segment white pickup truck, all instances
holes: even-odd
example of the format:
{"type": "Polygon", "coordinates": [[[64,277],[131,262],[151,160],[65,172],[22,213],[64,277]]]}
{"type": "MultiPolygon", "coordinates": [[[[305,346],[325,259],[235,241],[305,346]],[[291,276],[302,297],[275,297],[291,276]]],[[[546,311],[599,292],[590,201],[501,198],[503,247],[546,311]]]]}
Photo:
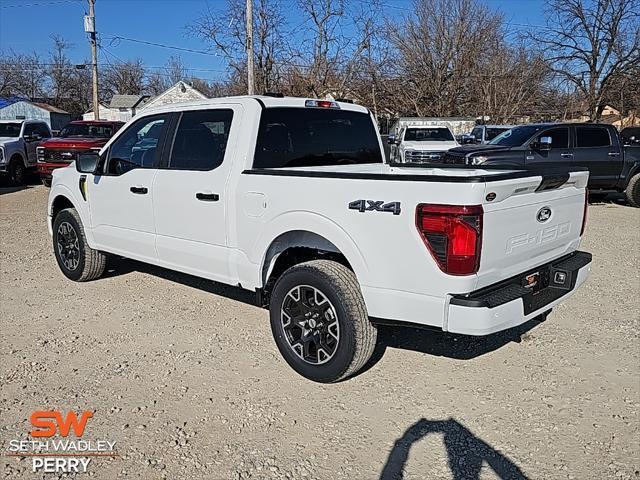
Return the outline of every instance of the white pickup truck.
{"type": "Polygon", "coordinates": [[[77,282],[99,278],[105,267],[106,254],[115,254],[254,291],[261,306],[269,306],[273,336],[284,359],[300,374],[315,381],[334,382],[354,374],[368,361],[376,343],[378,322],[434,327],[450,332],[481,336],[513,327],[547,311],[577,289],[587,279],[592,255],[578,251],[585,223],[587,171],[547,174],[505,169],[398,167],[383,163],[382,145],[371,113],[361,106],[331,101],[255,96],[212,99],[151,109],[130,121],[97,153],[80,154],[74,166],[55,170],[48,205],[48,222],[57,261],[64,275],[77,282]]]}
{"type": "Polygon", "coordinates": [[[387,142],[391,145],[390,154],[392,162],[397,163],[421,163],[440,162],[447,150],[460,146],[447,125],[408,125],[401,128],[396,137],[394,134],[388,135],[387,142]]]}

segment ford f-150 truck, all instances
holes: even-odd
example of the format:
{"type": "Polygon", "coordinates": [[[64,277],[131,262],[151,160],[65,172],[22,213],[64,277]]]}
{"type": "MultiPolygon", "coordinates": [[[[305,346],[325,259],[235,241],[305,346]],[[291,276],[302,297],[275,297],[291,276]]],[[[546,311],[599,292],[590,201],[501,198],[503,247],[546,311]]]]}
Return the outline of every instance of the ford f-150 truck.
{"type": "Polygon", "coordinates": [[[97,279],[104,272],[107,253],[122,256],[254,291],[259,305],[268,306],[274,339],[285,360],[300,374],[315,381],[334,382],[352,375],[364,366],[375,348],[378,323],[398,322],[469,335],[485,335],[518,325],[548,311],[577,289],[587,279],[592,255],[578,250],[585,224],[587,171],[540,172],[485,168],[412,168],[385,164],[374,118],[366,108],[348,103],[310,99],[249,96],[205,100],[150,109],[131,120],[97,153],[79,154],[74,166],[55,170],[48,205],[48,223],[57,262],[64,275],[77,282],[97,279]]]}
{"type": "Polygon", "coordinates": [[[640,145],[622,141],[615,127],[611,125],[589,123],[579,124],[533,124],[514,127],[496,137],[486,145],[467,145],[449,150],[442,161],[447,164],[520,168],[551,168],[560,166],[565,168],[586,167],[590,172],[588,188],[593,191],[613,191],[624,192],[629,203],[635,207],[640,207],[640,145]]]}
{"type": "Polygon", "coordinates": [[[446,151],[459,145],[450,130],[446,125],[441,125],[417,126],[409,125],[409,126],[401,128],[397,136],[393,134],[389,135],[387,140],[391,147],[390,152],[391,160],[396,163],[413,163],[438,161],[441,160],[446,151]]]}
{"type": "Polygon", "coordinates": [[[73,161],[78,153],[101,148],[125,122],[110,121],[72,121],[61,130],[58,136],[41,143],[37,150],[37,169],[42,182],[46,186],[50,186],[53,169],[64,167],[73,161]]]}
{"type": "Polygon", "coordinates": [[[51,137],[51,132],[47,123],[37,120],[1,120],[0,125],[0,174],[6,174],[14,185],[24,185],[28,172],[36,166],[36,149],[42,140],[51,137]]]}

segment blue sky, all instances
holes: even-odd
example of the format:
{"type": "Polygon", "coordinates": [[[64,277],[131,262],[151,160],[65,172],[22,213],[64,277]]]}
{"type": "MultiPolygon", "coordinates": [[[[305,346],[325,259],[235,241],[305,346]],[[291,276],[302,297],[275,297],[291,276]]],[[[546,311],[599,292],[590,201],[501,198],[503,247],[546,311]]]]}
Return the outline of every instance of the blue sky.
{"type": "MultiPolygon", "coordinates": [[[[96,0],[97,27],[103,48],[100,52],[99,63],[116,63],[120,60],[139,58],[149,67],[162,67],[171,55],[181,56],[190,73],[201,78],[214,79],[224,78],[226,73],[224,61],[219,57],[174,50],[109,38],[119,36],[195,50],[204,50],[207,46],[202,40],[188,35],[185,27],[194,21],[207,7],[214,11],[223,11],[227,0],[96,0]]],[[[74,45],[70,53],[73,62],[80,63],[89,57],[89,44],[83,29],[83,16],[88,8],[86,0],[0,0],[0,49],[24,53],[36,51],[46,57],[51,45],[50,35],[57,34],[74,45]]],[[[513,30],[524,30],[531,24],[540,24],[543,13],[543,0],[483,0],[492,8],[501,10],[513,30]]],[[[404,14],[412,4],[411,0],[383,0],[387,14],[404,14]]],[[[296,23],[296,17],[290,14],[289,22],[296,23]]],[[[295,0],[282,0],[284,4],[295,3],[295,0]]]]}

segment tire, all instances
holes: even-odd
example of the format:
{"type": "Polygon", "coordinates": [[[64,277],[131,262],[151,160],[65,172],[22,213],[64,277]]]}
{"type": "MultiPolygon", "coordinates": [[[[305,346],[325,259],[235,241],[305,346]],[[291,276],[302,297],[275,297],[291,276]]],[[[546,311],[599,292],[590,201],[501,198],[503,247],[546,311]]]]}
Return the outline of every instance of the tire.
{"type": "Polygon", "coordinates": [[[51,178],[47,178],[41,177],[41,181],[44,186],[50,188],[52,183],[52,179],[51,178]]]}
{"type": "Polygon", "coordinates": [[[377,329],[369,320],[358,282],[353,272],[338,262],[326,260],[314,260],[293,266],[284,272],[276,282],[271,296],[270,307],[271,328],[277,347],[287,363],[298,373],[310,380],[323,383],[338,382],[358,372],[370,358],[376,345],[377,329]]]}
{"type": "Polygon", "coordinates": [[[71,280],[79,282],[90,281],[98,278],[104,273],[106,262],[106,255],[88,246],[81,220],[76,210],[72,208],[68,208],[59,212],[53,220],[53,242],[54,254],[59,267],[64,275],[71,280]]]}
{"type": "Polygon", "coordinates": [[[25,184],[26,170],[22,159],[18,157],[15,157],[11,159],[9,166],[9,174],[10,180],[13,185],[20,186],[25,184]]]}
{"type": "Polygon", "coordinates": [[[634,207],[639,208],[640,206],[640,173],[636,173],[630,180],[625,191],[626,198],[629,204],[634,207]]]}

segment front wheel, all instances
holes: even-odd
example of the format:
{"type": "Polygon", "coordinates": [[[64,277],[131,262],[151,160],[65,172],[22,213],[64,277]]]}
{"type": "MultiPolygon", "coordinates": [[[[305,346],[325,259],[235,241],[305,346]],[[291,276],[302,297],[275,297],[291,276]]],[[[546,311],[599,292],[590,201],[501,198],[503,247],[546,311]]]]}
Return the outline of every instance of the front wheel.
{"type": "Polygon", "coordinates": [[[299,374],[313,381],[326,383],[340,381],[358,372],[370,358],[376,345],[377,330],[369,320],[362,295],[355,274],[341,263],[325,260],[314,260],[293,266],[283,273],[276,283],[271,297],[270,314],[272,333],[280,352],[289,365],[299,374]]]}
{"type": "Polygon", "coordinates": [[[12,185],[20,186],[24,185],[25,181],[26,173],[25,166],[20,158],[15,158],[11,160],[9,167],[9,174],[12,185]]]}
{"type": "Polygon", "coordinates": [[[630,180],[625,191],[625,193],[628,203],[632,206],[637,208],[640,207],[640,173],[636,173],[630,180]]]}
{"type": "Polygon", "coordinates": [[[88,246],[79,214],[74,208],[68,208],[59,212],[53,220],[53,247],[56,260],[63,274],[69,279],[80,282],[92,280],[100,277],[104,271],[106,263],[106,257],[104,253],[93,249],[88,246]]]}

